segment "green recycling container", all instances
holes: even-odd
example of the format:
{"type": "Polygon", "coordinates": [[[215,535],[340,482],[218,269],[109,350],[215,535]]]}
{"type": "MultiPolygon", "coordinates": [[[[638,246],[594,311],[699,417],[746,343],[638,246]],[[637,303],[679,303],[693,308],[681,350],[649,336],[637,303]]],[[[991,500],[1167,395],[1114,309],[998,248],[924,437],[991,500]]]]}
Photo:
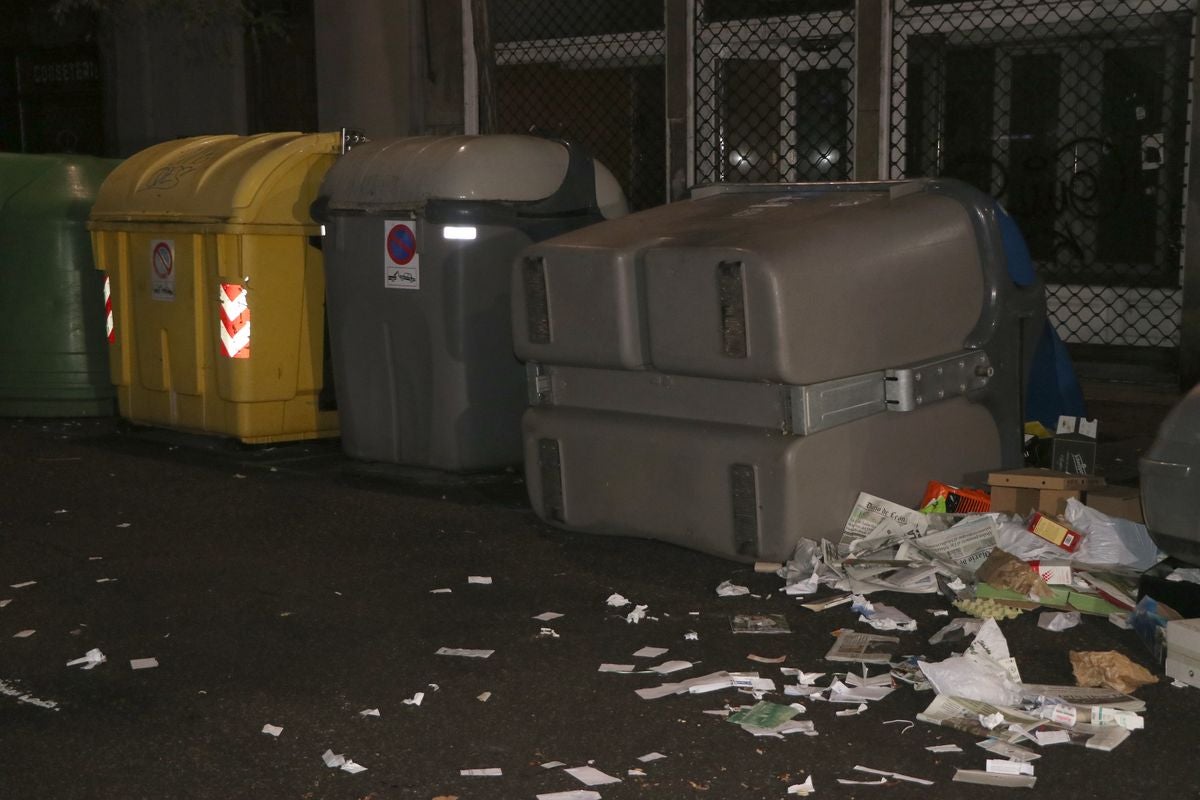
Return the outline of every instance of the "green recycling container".
{"type": "Polygon", "coordinates": [[[0,416],[72,417],[114,414],[114,391],[109,378],[103,275],[94,269],[90,237],[86,224],[98,187],[120,160],[71,155],[33,155],[0,153],[0,416]]]}

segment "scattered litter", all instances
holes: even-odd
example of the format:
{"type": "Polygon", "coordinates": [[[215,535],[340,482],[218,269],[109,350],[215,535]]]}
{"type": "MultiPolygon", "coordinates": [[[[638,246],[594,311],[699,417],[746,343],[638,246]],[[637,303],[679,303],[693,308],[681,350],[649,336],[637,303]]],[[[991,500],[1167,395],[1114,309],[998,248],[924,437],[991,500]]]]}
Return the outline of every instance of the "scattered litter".
{"type": "Polygon", "coordinates": [[[928,786],[933,785],[934,781],[928,780],[906,775],[901,773],[892,772],[865,767],[857,764],[853,769],[856,771],[888,777],[907,782],[928,786]]]}
{"type": "Polygon", "coordinates": [[[1021,682],[1015,660],[1010,657],[1007,643],[995,620],[987,620],[980,628],[971,645],[964,654],[934,663],[919,661],[918,665],[938,694],[981,701],[1001,706],[1019,706],[1022,697],[1021,682]]]}
{"type": "Polygon", "coordinates": [[[564,791],[536,794],[536,800],[602,800],[601,795],[597,792],[590,790],[569,790],[564,791]]]}
{"type": "Polygon", "coordinates": [[[13,635],[13,638],[28,638],[36,633],[36,629],[25,629],[20,631],[19,631],[13,635]]]}
{"type": "Polygon", "coordinates": [[[1131,630],[1132,626],[1130,619],[1130,614],[1125,612],[1113,612],[1108,615],[1108,621],[1122,630],[1131,630]]]}
{"type": "Polygon", "coordinates": [[[118,524],[117,523],[116,527],[122,529],[131,527],[131,523],[127,522],[123,522],[118,524]]]}
{"type": "Polygon", "coordinates": [[[727,718],[727,722],[738,725],[748,732],[756,734],[774,734],[785,724],[791,721],[798,713],[794,707],[761,701],[753,706],[741,709],[727,718]]]}
{"type": "Polygon", "coordinates": [[[927,609],[927,613],[931,614],[932,616],[939,617],[945,617],[949,615],[949,611],[944,609],[927,609]]]}
{"type": "Polygon", "coordinates": [[[976,580],[1001,589],[1006,589],[1035,600],[1049,598],[1053,593],[1047,583],[1024,561],[997,546],[975,573],[976,580]]]}
{"type": "Polygon", "coordinates": [[[1044,746],[1071,743],[1070,735],[1067,731],[1059,730],[1039,730],[1034,733],[1035,739],[1039,746],[1044,746]]]}
{"type": "Polygon", "coordinates": [[[487,658],[494,654],[495,650],[489,649],[477,649],[455,648],[441,647],[435,653],[439,655],[464,657],[473,658],[487,658]]]}
{"type": "Polygon", "coordinates": [[[1010,775],[1034,775],[1034,767],[1032,763],[999,759],[987,759],[985,767],[987,773],[1010,775]]]}
{"type": "Polygon", "coordinates": [[[637,671],[636,665],[630,664],[602,663],[598,670],[599,672],[622,673],[632,673],[637,671]]]}
{"type": "Polygon", "coordinates": [[[787,656],[771,657],[766,657],[755,654],[747,654],[747,659],[755,662],[767,664],[780,664],[787,660],[787,656]]]}
{"type": "Polygon", "coordinates": [[[927,746],[925,749],[930,752],[935,753],[962,753],[963,751],[960,746],[953,744],[941,745],[927,746]]]}
{"type": "Polygon", "coordinates": [[[492,692],[486,691],[478,695],[476,699],[481,702],[487,702],[490,698],[492,696],[492,692]]]}
{"type": "Polygon", "coordinates": [[[236,473],[232,476],[236,479],[245,479],[247,476],[244,474],[238,473],[236,473]]]}
{"type": "Polygon", "coordinates": [[[814,601],[800,604],[805,608],[817,612],[852,602],[853,595],[848,594],[839,595],[819,601],[814,601]]]}
{"type": "Polygon", "coordinates": [[[7,599],[0,600],[0,608],[2,608],[6,606],[12,602],[11,598],[7,599]]]}
{"type": "Polygon", "coordinates": [[[91,649],[82,657],[66,662],[66,666],[81,666],[85,670],[90,670],[102,663],[106,662],[107,658],[98,648],[91,649]]]}
{"type": "Polygon", "coordinates": [[[1006,758],[1012,761],[1030,762],[1040,758],[1041,754],[1028,748],[1006,742],[994,738],[990,738],[977,743],[979,747],[989,752],[1006,758]]]}
{"type": "Polygon", "coordinates": [[[69,513],[69,509],[58,509],[53,512],[53,513],[57,515],[59,515],[69,513]]]}
{"type": "Polygon", "coordinates": [[[103,578],[99,578],[94,581],[97,583],[117,582],[120,579],[114,578],[105,577],[103,578]]]}
{"type": "Polygon", "coordinates": [[[651,687],[635,690],[636,694],[643,699],[649,700],[656,699],[675,694],[699,694],[735,687],[735,677],[728,672],[720,671],[674,683],[665,683],[655,687],[651,687]]]}
{"type": "Polygon", "coordinates": [[[441,593],[452,593],[452,588],[437,588],[430,590],[430,593],[440,594],[441,593]]]}
{"type": "Polygon", "coordinates": [[[1114,725],[1130,731],[1145,729],[1144,718],[1133,712],[1097,706],[1092,706],[1090,710],[1090,725],[1107,726],[1114,725]]]}
{"type": "Polygon", "coordinates": [[[532,617],[532,619],[544,622],[548,622],[565,616],[563,614],[556,612],[548,611],[532,617]]]}
{"type": "Polygon", "coordinates": [[[763,614],[759,615],[745,614],[738,614],[731,617],[731,631],[736,634],[785,634],[792,632],[785,616],[781,614],[763,614]]]}
{"type": "Polygon", "coordinates": [[[352,774],[360,773],[367,770],[367,768],[349,759],[347,759],[340,767],[341,770],[352,774]]]}
{"type": "Polygon", "coordinates": [[[496,767],[492,768],[480,768],[460,769],[460,776],[469,777],[502,777],[502,768],[496,767]]]}
{"type": "Polygon", "coordinates": [[[136,670],[153,668],[157,668],[159,664],[156,658],[152,657],[145,658],[131,659],[130,664],[131,669],[136,670]]]}
{"type": "Polygon", "coordinates": [[[888,782],[886,777],[882,777],[877,780],[855,780],[840,778],[836,779],[838,783],[844,785],[884,785],[888,782]]]}
{"type": "Polygon", "coordinates": [[[895,637],[861,633],[850,631],[842,631],[832,647],[825,656],[825,660],[871,663],[889,663],[893,652],[899,645],[899,639],[895,637]]]}
{"type": "Polygon", "coordinates": [[[1038,627],[1049,631],[1060,632],[1075,627],[1081,623],[1081,616],[1079,612],[1074,611],[1072,612],[1044,612],[1039,615],[1038,627]]]}
{"type": "Polygon", "coordinates": [[[1003,714],[998,711],[990,714],[982,714],[978,715],[979,722],[986,730],[991,731],[1005,723],[1005,718],[1003,714]]]}
{"type": "Polygon", "coordinates": [[[1166,576],[1166,580],[1176,582],[1188,582],[1200,584],[1200,568],[1189,567],[1187,568],[1180,567],[1174,569],[1171,573],[1166,576]]]}
{"type": "Polygon", "coordinates": [[[268,723],[264,725],[261,731],[263,733],[274,737],[278,737],[282,733],[283,729],[282,727],[273,725],[268,723]]]}
{"type": "Polygon", "coordinates": [[[627,770],[627,776],[632,777],[647,777],[647,773],[643,769],[637,768],[631,768],[627,770]]]}
{"type": "Polygon", "coordinates": [[[796,678],[798,683],[803,686],[812,686],[816,681],[826,675],[826,673],[820,672],[807,672],[794,668],[782,667],[781,672],[783,675],[796,678]]]}
{"type": "Polygon", "coordinates": [[[636,605],[634,609],[627,614],[625,618],[626,622],[632,624],[638,624],[646,615],[647,605],[636,605]]]}
{"type": "Polygon", "coordinates": [[[916,631],[916,622],[910,617],[894,607],[879,603],[871,603],[862,598],[862,604],[856,603],[852,606],[853,610],[860,612],[859,621],[865,623],[878,630],[891,631],[891,630],[910,631],[916,631]]]}
{"type": "Polygon", "coordinates": [[[537,633],[538,638],[550,638],[557,639],[562,637],[552,628],[548,627],[540,627],[538,635],[537,633]]]}
{"type": "Polygon", "coordinates": [[[10,588],[16,589],[25,588],[29,586],[35,585],[37,583],[36,579],[10,585],[10,588]]]}
{"type": "Polygon", "coordinates": [[[588,786],[597,786],[618,783],[622,780],[607,774],[591,766],[581,766],[563,770],[581,782],[588,786]]]}
{"type": "Polygon", "coordinates": [[[719,597],[730,597],[741,596],[750,594],[749,587],[734,584],[727,580],[718,585],[716,592],[719,597]]]}
{"type": "Polygon", "coordinates": [[[684,634],[684,640],[696,641],[699,640],[699,634],[695,631],[689,631],[684,634]]]}
{"type": "Polygon", "coordinates": [[[631,654],[637,658],[656,658],[668,652],[668,648],[650,646],[646,646],[631,654]]]}
{"type": "Polygon", "coordinates": [[[493,582],[491,576],[468,576],[468,584],[481,585],[491,585],[493,582]]]}
{"type": "Polygon", "coordinates": [[[983,623],[982,619],[966,617],[960,617],[951,621],[929,638],[929,643],[935,645],[945,641],[954,642],[966,636],[973,636],[977,634],[983,623]]]}
{"type": "Polygon", "coordinates": [[[954,607],[963,612],[981,619],[1013,619],[1024,613],[1024,609],[1014,606],[1000,603],[993,599],[987,598],[970,598],[972,599],[957,600],[953,602],[954,607]]]}
{"type": "Polygon", "coordinates": [[[693,662],[682,660],[671,660],[649,668],[652,671],[664,675],[687,669],[693,666],[693,662]]]}
{"type": "Polygon", "coordinates": [[[1143,667],[1117,651],[1070,651],[1070,658],[1072,667],[1077,683],[1081,686],[1105,686],[1124,693],[1129,693],[1144,685],[1156,683],[1158,679],[1143,667]]]}
{"type": "Polygon", "coordinates": [[[103,556],[91,556],[87,559],[90,561],[96,561],[103,560],[103,556]]]}
{"type": "Polygon", "coordinates": [[[347,762],[343,754],[334,754],[331,749],[327,749],[322,755],[322,758],[326,766],[332,768],[339,767],[347,762]]]}
{"type": "Polygon", "coordinates": [[[280,612],[279,616],[282,617],[287,617],[291,616],[295,613],[294,612],[288,611],[283,611],[285,612],[280,612]]]}
{"type": "Polygon", "coordinates": [[[607,605],[614,607],[623,607],[631,604],[629,600],[617,593],[613,593],[606,600],[607,605]]]}
{"type": "Polygon", "coordinates": [[[915,727],[915,723],[913,721],[904,719],[898,719],[885,721],[881,724],[887,725],[892,724],[902,724],[906,726],[900,730],[901,734],[907,733],[911,729],[915,727]]]}
{"type": "MultiPolygon", "coordinates": [[[[365,709],[359,712],[359,715],[365,717],[380,717],[380,712],[378,708],[368,708],[370,709],[365,709]]],[[[416,697],[424,698],[422,693],[417,693],[416,697]]],[[[415,704],[419,705],[419,701],[415,704]]],[[[405,703],[410,702],[406,700],[405,703]]]]}
{"type": "Polygon", "coordinates": [[[1009,775],[990,773],[985,771],[957,769],[952,781],[966,783],[1013,788],[1033,788],[1036,782],[1036,777],[1024,775],[1009,775]]]}
{"type": "Polygon", "coordinates": [[[656,751],[644,755],[637,758],[637,760],[643,763],[647,763],[658,760],[667,758],[667,756],[656,751]]]}
{"type": "Polygon", "coordinates": [[[835,712],[835,716],[842,717],[855,716],[860,714],[868,709],[867,703],[861,703],[854,709],[848,709],[835,712]]]}
{"type": "Polygon", "coordinates": [[[560,767],[565,766],[565,763],[560,761],[549,761],[539,765],[544,769],[552,769],[560,767]]]}
{"type": "Polygon", "coordinates": [[[806,797],[815,792],[812,776],[810,774],[803,783],[790,785],[787,791],[788,795],[794,795],[806,797]]]}

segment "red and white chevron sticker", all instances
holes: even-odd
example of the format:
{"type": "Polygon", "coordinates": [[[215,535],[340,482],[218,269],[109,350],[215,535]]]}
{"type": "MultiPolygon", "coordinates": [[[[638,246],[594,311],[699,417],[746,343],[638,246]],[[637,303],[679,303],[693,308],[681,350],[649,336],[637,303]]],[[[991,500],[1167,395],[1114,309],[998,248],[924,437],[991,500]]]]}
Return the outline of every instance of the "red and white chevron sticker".
{"type": "Polygon", "coordinates": [[[250,312],[245,288],[241,285],[221,283],[218,295],[220,306],[220,333],[222,354],[230,358],[250,358],[250,312]]]}
{"type": "Polygon", "coordinates": [[[111,296],[111,284],[109,275],[105,274],[104,279],[103,288],[106,318],[106,330],[107,340],[109,344],[115,343],[115,331],[113,313],[113,306],[111,296]]]}

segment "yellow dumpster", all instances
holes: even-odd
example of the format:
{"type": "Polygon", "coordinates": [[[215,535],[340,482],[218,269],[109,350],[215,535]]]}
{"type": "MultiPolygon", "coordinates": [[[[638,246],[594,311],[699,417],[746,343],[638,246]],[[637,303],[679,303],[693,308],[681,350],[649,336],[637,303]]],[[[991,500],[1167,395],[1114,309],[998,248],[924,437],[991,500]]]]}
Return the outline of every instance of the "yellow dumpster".
{"type": "Polygon", "coordinates": [[[121,416],[135,423],[235,437],[250,444],[338,435],[337,417],[330,386],[325,392],[324,266],[309,209],[325,173],[341,149],[341,134],[272,133],[246,137],[230,135],[194,137],[153,146],[127,159],[103,182],[89,220],[97,269],[104,272],[111,375],[121,416]]]}

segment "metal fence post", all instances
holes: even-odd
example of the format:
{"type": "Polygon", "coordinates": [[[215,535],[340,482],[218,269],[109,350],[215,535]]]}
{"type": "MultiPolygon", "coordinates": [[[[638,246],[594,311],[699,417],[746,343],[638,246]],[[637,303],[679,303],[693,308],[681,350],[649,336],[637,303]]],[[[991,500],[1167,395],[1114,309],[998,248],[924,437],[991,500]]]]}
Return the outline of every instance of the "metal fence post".
{"type": "Polygon", "coordinates": [[[856,0],[855,47],[855,102],[854,180],[877,180],[884,177],[880,161],[880,138],[883,132],[882,117],[882,87],[890,82],[884,74],[883,0],[856,0]]]}
{"type": "Polygon", "coordinates": [[[688,0],[665,0],[666,70],[666,129],[667,167],[666,174],[668,201],[684,199],[692,181],[687,169],[689,147],[687,134],[690,104],[691,36],[689,21],[692,12],[688,0]]]}
{"type": "MultiPolygon", "coordinates": [[[[1193,17],[1192,57],[1190,81],[1193,98],[1190,111],[1189,151],[1185,205],[1184,255],[1181,271],[1182,316],[1180,330],[1180,388],[1186,391],[1200,381],[1200,156],[1200,134],[1195,105],[1195,91],[1200,82],[1200,61],[1197,57],[1197,42],[1200,35],[1200,16],[1193,17]]],[[[1200,11],[1200,0],[1193,4],[1194,11],[1200,11]]]]}

